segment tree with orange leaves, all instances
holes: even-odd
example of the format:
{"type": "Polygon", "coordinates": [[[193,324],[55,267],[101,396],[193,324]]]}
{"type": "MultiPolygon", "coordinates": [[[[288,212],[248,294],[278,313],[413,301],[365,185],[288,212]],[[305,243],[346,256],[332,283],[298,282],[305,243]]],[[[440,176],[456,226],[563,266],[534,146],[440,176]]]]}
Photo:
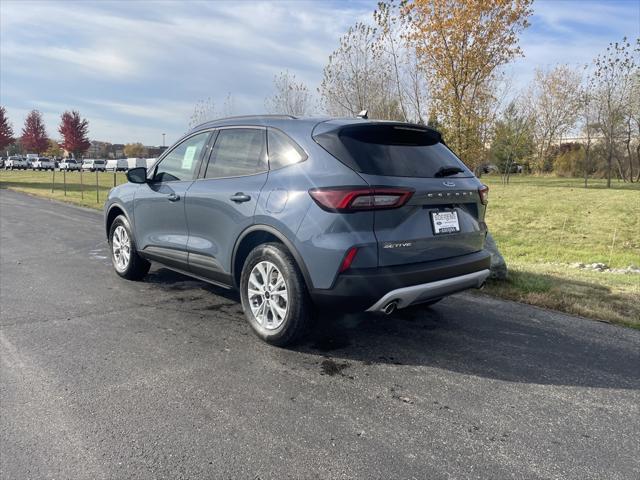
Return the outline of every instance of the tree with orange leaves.
{"type": "Polygon", "coordinates": [[[517,37],[529,24],[527,19],[532,13],[530,0],[415,0],[406,4],[404,14],[410,17],[413,28],[409,38],[416,44],[416,52],[424,70],[428,72],[431,90],[433,115],[444,131],[446,141],[469,165],[476,166],[484,159],[487,140],[485,129],[492,103],[496,102],[495,85],[500,75],[500,68],[522,54],[517,37]]]}

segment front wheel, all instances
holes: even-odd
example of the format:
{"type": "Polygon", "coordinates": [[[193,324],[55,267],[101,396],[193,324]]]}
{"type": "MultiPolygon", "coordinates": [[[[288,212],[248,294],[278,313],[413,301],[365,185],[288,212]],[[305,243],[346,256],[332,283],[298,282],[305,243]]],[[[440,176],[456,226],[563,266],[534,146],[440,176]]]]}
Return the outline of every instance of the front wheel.
{"type": "Polygon", "coordinates": [[[113,222],[110,229],[109,238],[109,242],[111,249],[111,256],[113,265],[117,274],[122,277],[131,280],[138,280],[143,278],[148,272],[150,268],[150,263],[139,255],[131,232],[131,228],[127,218],[123,215],[119,215],[113,222]]]}
{"type": "Polygon", "coordinates": [[[241,300],[245,315],[255,333],[263,340],[272,345],[283,346],[294,343],[300,339],[306,331],[311,313],[310,308],[310,301],[302,275],[292,256],[281,243],[266,243],[257,247],[249,253],[242,270],[240,285],[241,300]]]}

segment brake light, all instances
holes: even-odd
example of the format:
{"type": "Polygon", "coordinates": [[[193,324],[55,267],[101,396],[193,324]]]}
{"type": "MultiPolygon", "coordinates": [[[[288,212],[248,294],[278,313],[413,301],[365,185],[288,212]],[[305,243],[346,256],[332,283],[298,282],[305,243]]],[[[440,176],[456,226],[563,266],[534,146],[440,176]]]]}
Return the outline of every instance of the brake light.
{"type": "Polygon", "coordinates": [[[398,208],[406,204],[413,194],[413,190],[404,188],[379,187],[367,188],[359,188],[329,187],[327,188],[317,188],[309,190],[309,193],[319,206],[325,210],[335,212],[345,212],[382,209],[398,208]]]}
{"type": "Polygon", "coordinates": [[[483,205],[487,205],[488,201],[489,187],[486,185],[484,185],[478,189],[481,202],[483,205]]]}
{"type": "Polygon", "coordinates": [[[341,273],[349,269],[357,253],[358,249],[357,247],[351,247],[347,252],[341,264],[339,269],[339,273],[341,273]]]}

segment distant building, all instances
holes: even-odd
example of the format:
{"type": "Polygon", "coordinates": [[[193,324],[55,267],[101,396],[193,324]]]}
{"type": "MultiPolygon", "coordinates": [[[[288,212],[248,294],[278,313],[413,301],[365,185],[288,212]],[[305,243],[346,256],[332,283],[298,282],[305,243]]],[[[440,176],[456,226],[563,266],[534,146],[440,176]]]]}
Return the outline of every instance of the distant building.
{"type": "Polygon", "coordinates": [[[95,141],[91,141],[91,145],[85,154],[85,158],[105,158],[109,153],[111,145],[109,142],[105,142],[99,141],[93,140],[95,141]]]}
{"type": "Polygon", "coordinates": [[[156,158],[160,156],[168,147],[164,146],[145,146],[146,154],[147,154],[147,158],[156,158]]]}
{"type": "Polygon", "coordinates": [[[124,151],[125,144],[112,144],[110,150],[109,154],[109,158],[118,159],[122,158],[126,158],[124,151]]]}
{"type": "MultiPolygon", "coordinates": [[[[94,140],[83,157],[86,158],[103,158],[118,159],[127,158],[124,149],[126,144],[114,144],[107,142],[94,140]]],[[[142,157],[149,158],[157,158],[169,147],[163,146],[145,146],[145,153],[142,157]]],[[[69,152],[63,149],[63,156],[66,158],[74,156],[69,152]]]]}

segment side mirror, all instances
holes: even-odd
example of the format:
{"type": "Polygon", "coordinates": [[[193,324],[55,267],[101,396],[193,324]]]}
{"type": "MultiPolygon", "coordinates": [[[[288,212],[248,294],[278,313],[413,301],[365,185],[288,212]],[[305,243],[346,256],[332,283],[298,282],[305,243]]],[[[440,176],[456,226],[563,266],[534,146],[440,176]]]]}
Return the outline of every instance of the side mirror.
{"type": "Polygon", "coordinates": [[[127,175],[127,180],[132,183],[139,184],[147,183],[147,169],[143,167],[139,167],[128,170],[127,175]]]}

